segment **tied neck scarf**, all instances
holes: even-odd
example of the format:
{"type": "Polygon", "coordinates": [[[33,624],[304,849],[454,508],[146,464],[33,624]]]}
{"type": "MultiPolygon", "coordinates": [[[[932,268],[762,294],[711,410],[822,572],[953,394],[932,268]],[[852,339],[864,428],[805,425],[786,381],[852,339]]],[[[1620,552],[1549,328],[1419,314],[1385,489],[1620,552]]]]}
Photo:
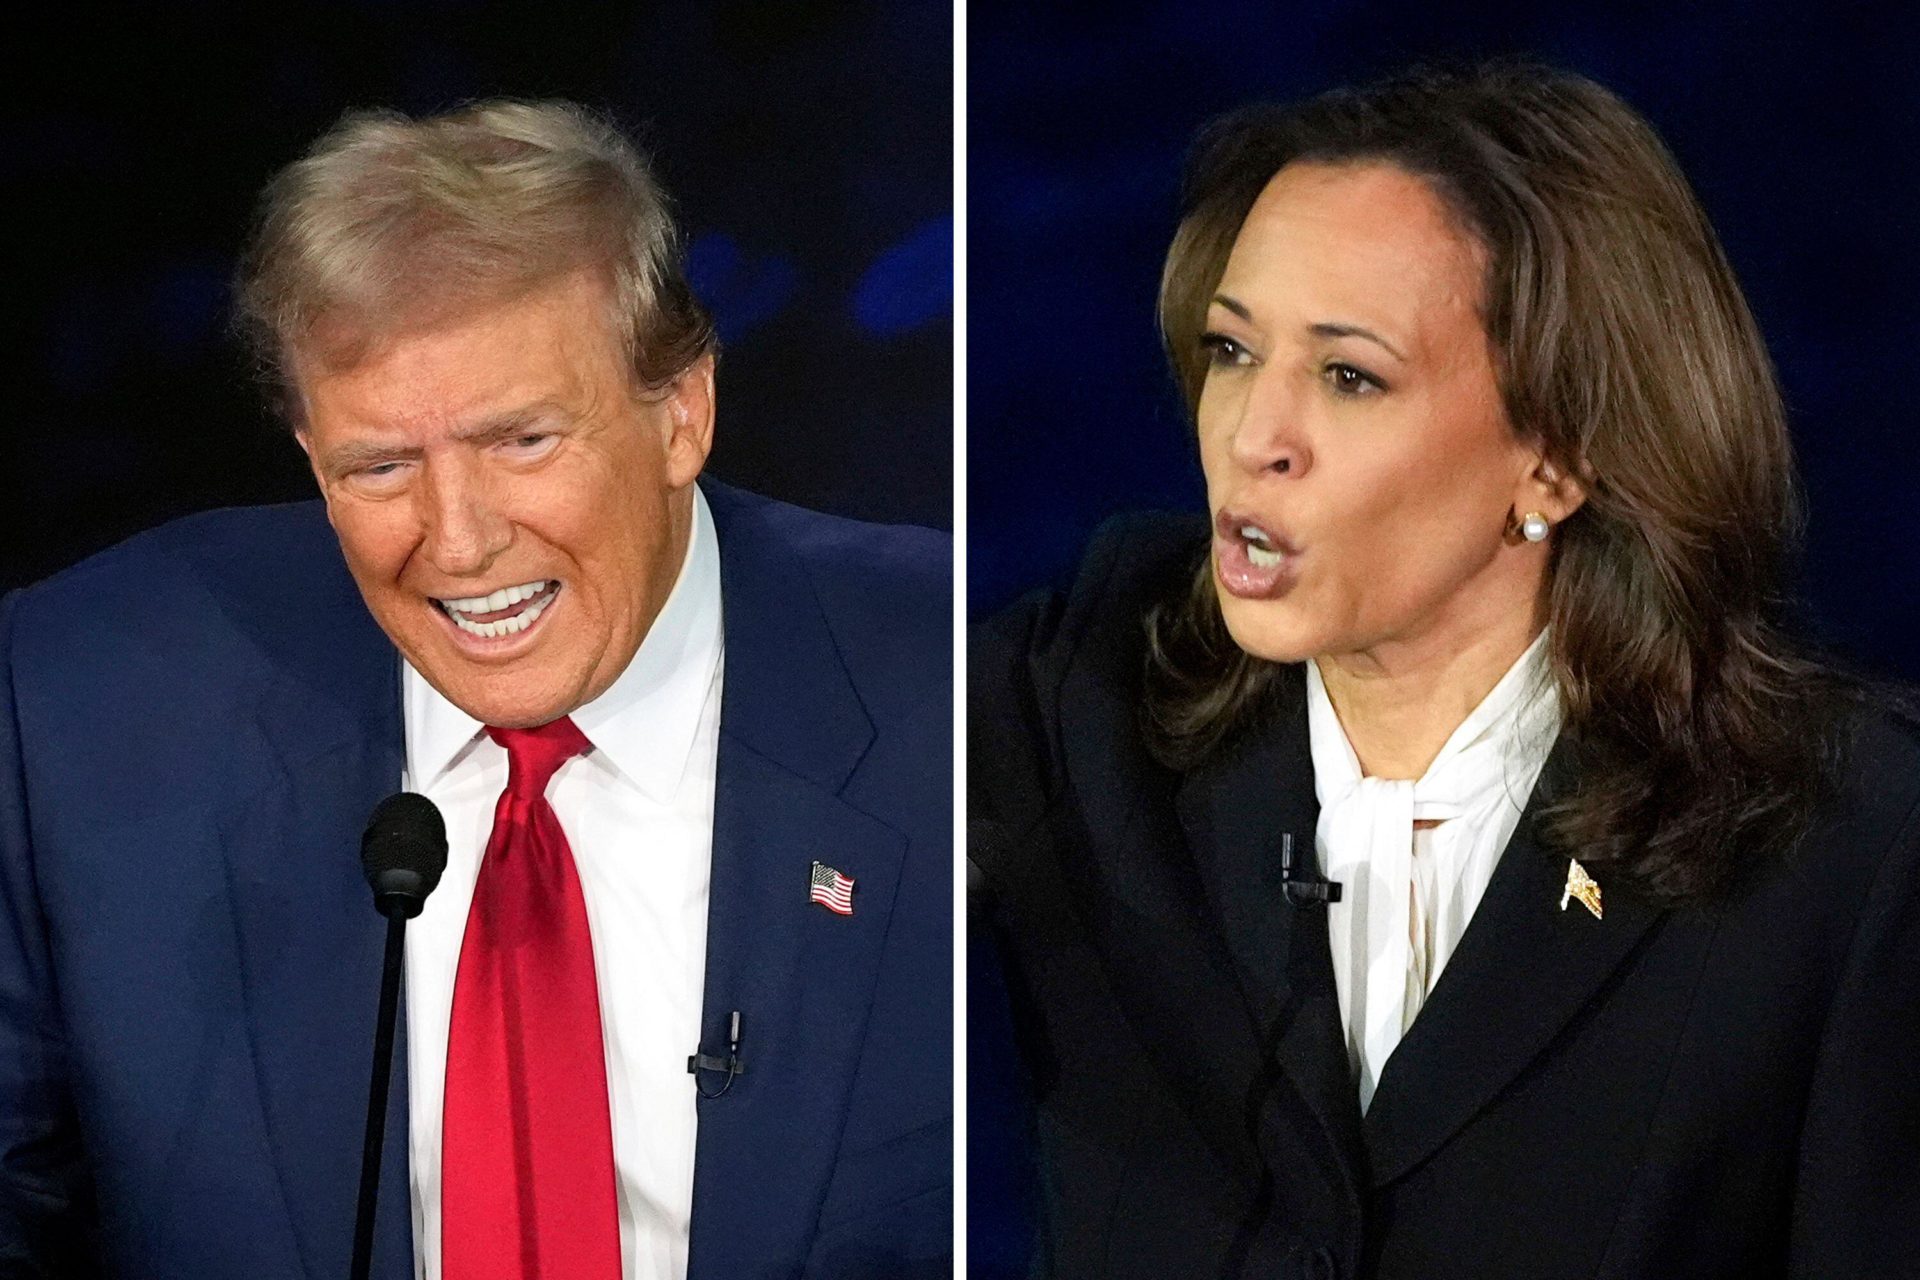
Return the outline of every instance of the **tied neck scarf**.
{"type": "Polygon", "coordinates": [[[1364,1114],[1389,1057],[1409,1028],[1464,930],[1514,829],[1560,727],[1560,705],[1547,668],[1544,630],[1449,738],[1421,778],[1410,781],[1365,777],[1329,699],[1316,663],[1307,662],[1310,746],[1320,809],[1315,842],[1324,875],[1348,887],[1343,901],[1329,906],[1329,934],[1340,1010],[1364,1114]],[[1416,831],[1417,821],[1438,825],[1416,831]]]}

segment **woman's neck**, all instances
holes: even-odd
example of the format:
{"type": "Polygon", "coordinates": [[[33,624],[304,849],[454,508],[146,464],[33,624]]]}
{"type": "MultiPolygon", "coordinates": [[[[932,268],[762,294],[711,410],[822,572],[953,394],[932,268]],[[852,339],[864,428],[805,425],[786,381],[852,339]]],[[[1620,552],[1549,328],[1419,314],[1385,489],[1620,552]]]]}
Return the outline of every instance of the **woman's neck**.
{"type": "Polygon", "coordinates": [[[1421,778],[1450,737],[1510,669],[1538,635],[1543,624],[1523,615],[1516,626],[1484,629],[1463,643],[1394,642],[1358,652],[1323,656],[1315,660],[1333,708],[1366,776],[1410,780],[1421,778]]]}

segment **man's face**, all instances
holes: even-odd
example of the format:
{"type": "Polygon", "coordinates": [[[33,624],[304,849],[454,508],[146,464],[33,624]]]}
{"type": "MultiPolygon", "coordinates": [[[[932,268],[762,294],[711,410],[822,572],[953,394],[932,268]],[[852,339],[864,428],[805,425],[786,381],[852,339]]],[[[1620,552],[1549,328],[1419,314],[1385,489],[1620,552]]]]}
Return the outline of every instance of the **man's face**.
{"type": "Polygon", "coordinates": [[[295,360],[306,423],[300,433],[350,569],[373,615],[411,664],[446,698],[487,725],[536,726],[570,713],[605,690],[629,663],[673,586],[689,536],[695,479],[710,447],[713,410],[712,362],[704,358],[664,392],[637,393],[609,327],[604,285],[583,272],[519,297],[383,342],[348,368],[295,360]]]}

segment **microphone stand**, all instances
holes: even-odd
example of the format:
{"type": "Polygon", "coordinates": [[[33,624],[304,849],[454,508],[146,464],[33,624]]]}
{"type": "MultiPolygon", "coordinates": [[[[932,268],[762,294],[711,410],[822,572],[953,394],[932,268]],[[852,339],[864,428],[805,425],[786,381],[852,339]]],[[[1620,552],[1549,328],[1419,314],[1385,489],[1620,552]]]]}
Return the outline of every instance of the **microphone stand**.
{"type": "Polygon", "coordinates": [[[369,1280],[376,1200],[389,1092],[406,914],[397,910],[388,919],[378,1016],[353,1246],[351,1280],[369,1280]]]}
{"type": "Polygon", "coordinates": [[[437,808],[424,796],[402,791],[377,804],[361,842],[361,864],[379,912],[388,920],[352,1253],[351,1280],[368,1280],[376,1212],[377,1191],[388,1102],[406,920],[422,912],[424,900],[438,882],[446,866],[447,845],[444,822],[437,808]]]}

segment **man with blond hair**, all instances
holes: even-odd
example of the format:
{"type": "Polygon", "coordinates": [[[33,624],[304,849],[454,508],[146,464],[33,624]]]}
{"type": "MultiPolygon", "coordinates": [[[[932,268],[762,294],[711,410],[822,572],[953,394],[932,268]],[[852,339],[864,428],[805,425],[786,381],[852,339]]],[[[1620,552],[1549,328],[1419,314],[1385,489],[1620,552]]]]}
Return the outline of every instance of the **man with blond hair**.
{"type": "Polygon", "coordinates": [[[350,115],[269,185],[238,282],[239,318],[323,500],[197,516],[141,536],[4,602],[0,638],[0,1273],[241,1278],[347,1273],[384,928],[361,877],[356,842],[375,802],[403,786],[435,801],[449,828],[448,870],[406,937],[402,1038],[376,1222],[373,1275],[458,1280],[946,1275],[950,1260],[950,565],[943,537],[816,515],[700,479],[715,423],[715,334],[683,274],[673,220],[644,163],[614,129],[568,104],[490,102],[419,122],[383,112],[350,115]]]}

